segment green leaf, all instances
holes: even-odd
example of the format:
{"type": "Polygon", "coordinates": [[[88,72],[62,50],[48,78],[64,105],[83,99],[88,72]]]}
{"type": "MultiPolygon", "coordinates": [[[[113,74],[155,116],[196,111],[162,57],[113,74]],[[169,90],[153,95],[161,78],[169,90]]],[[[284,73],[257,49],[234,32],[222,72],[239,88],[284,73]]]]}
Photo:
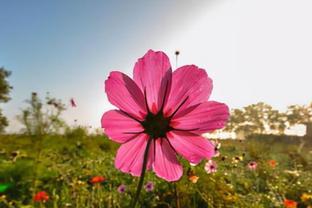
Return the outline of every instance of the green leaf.
{"type": "Polygon", "coordinates": [[[7,183],[2,183],[4,184],[0,184],[0,193],[4,193],[7,189],[11,187],[11,184],[7,183]]]}

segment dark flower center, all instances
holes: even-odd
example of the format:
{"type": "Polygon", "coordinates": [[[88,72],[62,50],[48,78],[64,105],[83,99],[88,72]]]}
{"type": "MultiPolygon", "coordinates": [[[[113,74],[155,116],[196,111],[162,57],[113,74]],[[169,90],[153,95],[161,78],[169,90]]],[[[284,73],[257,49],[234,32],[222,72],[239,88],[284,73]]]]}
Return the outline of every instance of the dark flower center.
{"type": "Polygon", "coordinates": [[[157,115],[150,113],[149,112],[142,123],[143,129],[144,127],[144,132],[150,136],[150,137],[155,138],[165,137],[167,132],[171,130],[171,127],[169,126],[170,122],[170,120],[169,118],[165,118],[162,112],[160,112],[156,114],[157,115]]]}

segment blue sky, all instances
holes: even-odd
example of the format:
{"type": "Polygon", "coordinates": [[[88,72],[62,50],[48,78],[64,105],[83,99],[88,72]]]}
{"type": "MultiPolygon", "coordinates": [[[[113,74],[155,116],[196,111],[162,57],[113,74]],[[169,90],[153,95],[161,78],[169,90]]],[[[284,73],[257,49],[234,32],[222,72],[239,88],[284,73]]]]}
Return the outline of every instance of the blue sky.
{"type": "Polygon", "coordinates": [[[103,112],[113,107],[108,103],[103,90],[103,83],[110,70],[120,70],[132,76],[132,68],[137,58],[141,57],[148,49],[163,50],[170,56],[173,66],[175,65],[174,52],[177,49],[181,51],[178,64],[195,64],[206,69],[214,81],[213,99],[228,103],[232,107],[239,107],[259,101],[264,101],[280,109],[284,109],[287,105],[295,103],[304,104],[312,101],[312,97],[308,90],[312,88],[311,76],[312,30],[310,25],[312,4],[309,0],[294,1],[290,0],[260,1],[250,0],[190,1],[173,0],[145,1],[70,1],[4,1],[0,1],[0,65],[13,72],[9,80],[13,86],[12,99],[9,103],[2,105],[5,114],[9,117],[11,124],[9,131],[17,130],[19,126],[15,118],[25,104],[24,100],[28,98],[33,91],[38,92],[43,97],[47,91],[66,102],[72,97],[76,99],[78,108],[69,108],[64,116],[69,123],[78,118],[78,123],[95,127],[100,127],[99,120],[103,112]]]}

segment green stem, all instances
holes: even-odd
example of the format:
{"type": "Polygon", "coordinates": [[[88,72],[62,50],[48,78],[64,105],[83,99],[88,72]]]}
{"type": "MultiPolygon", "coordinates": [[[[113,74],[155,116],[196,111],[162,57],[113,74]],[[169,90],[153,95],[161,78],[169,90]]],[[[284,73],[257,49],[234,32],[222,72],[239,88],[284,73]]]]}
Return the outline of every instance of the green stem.
{"type": "Polygon", "coordinates": [[[176,203],[176,208],[180,208],[179,194],[178,191],[176,183],[174,183],[174,188],[176,203]]]}
{"type": "Polygon", "coordinates": [[[148,160],[148,155],[149,151],[150,147],[149,149],[151,143],[153,139],[153,138],[150,137],[148,140],[145,150],[144,154],[142,170],[141,171],[140,179],[138,184],[135,197],[132,203],[131,208],[135,208],[137,202],[143,185],[145,173],[146,172],[146,168],[148,160]]]}

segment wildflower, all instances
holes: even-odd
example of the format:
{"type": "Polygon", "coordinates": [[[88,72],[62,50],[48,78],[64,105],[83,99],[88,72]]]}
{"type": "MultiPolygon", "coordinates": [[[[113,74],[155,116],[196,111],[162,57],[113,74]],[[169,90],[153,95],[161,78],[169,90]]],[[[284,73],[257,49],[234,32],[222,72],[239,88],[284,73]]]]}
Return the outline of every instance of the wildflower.
{"type": "Polygon", "coordinates": [[[90,179],[90,183],[94,184],[99,183],[101,183],[105,181],[105,178],[102,176],[95,176],[90,179]]]}
{"type": "Polygon", "coordinates": [[[71,107],[77,107],[75,100],[72,98],[70,100],[71,107]]]}
{"type": "Polygon", "coordinates": [[[297,202],[292,200],[286,199],[285,198],[283,203],[285,207],[286,208],[296,208],[297,206],[297,202]]]}
{"type": "Polygon", "coordinates": [[[257,167],[257,163],[254,161],[252,161],[248,163],[247,167],[251,170],[255,170],[257,167]]]}
{"type": "Polygon", "coordinates": [[[268,162],[269,166],[272,166],[270,167],[275,168],[277,164],[278,163],[274,160],[269,160],[268,162]]]}
{"type": "Polygon", "coordinates": [[[199,178],[198,176],[194,175],[190,176],[187,178],[193,183],[197,183],[197,182],[199,178]]]}
{"type": "Polygon", "coordinates": [[[39,192],[34,196],[33,200],[36,202],[44,202],[44,203],[49,200],[49,196],[45,191],[41,191],[39,192]]]}
{"type": "Polygon", "coordinates": [[[149,192],[153,191],[154,187],[154,183],[151,181],[150,181],[146,183],[145,188],[146,191],[149,192]]]}
{"type": "Polygon", "coordinates": [[[312,194],[304,193],[303,193],[300,198],[302,198],[300,199],[304,202],[311,200],[312,200],[312,194]]]}
{"type": "Polygon", "coordinates": [[[162,52],[156,52],[149,50],[144,56],[137,61],[134,67],[134,80],[122,73],[115,71],[111,72],[108,78],[105,82],[105,89],[109,101],[119,109],[106,112],[103,116],[101,122],[105,132],[111,140],[122,144],[118,150],[115,162],[115,166],[122,171],[136,176],[140,176],[143,166],[143,174],[145,169],[154,171],[158,177],[162,178],[168,181],[176,181],[180,179],[183,173],[182,167],[179,163],[176,157],[176,153],[181,155],[190,162],[197,165],[202,159],[210,159],[215,155],[213,143],[201,136],[202,133],[210,132],[224,127],[229,116],[229,112],[228,108],[225,104],[213,101],[207,101],[212,91],[212,81],[204,70],[194,65],[182,66],[172,73],[171,67],[167,55],[162,52]],[[145,166],[142,164],[145,153],[146,153],[145,166]]]}
{"type": "Polygon", "coordinates": [[[213,173],[217,171],[217,165],[215,161],[211,160],[209,160],[205,165],[205,166],[204,168],[207,173],[213,173]]]}
{"type": "Polygon", "coordinates": [[[232,158],[232,163],[238,163],[243,160],[243,156],[236,156],[232,158]]]}
{"type": "Polygon", "coordinates": [[[193,183],[197,183],[197,182],[199,178],[200,177],[196,176],[195,171],[190,168],[189,168],[187,172],[188,179],[193,183]]]}
{"type": "Polygon", "coordinates": [[[120,193],[124,193],[126,190],[126,186],[123,184],[121,184],[117,189],[118,192],[120,193]]]}

